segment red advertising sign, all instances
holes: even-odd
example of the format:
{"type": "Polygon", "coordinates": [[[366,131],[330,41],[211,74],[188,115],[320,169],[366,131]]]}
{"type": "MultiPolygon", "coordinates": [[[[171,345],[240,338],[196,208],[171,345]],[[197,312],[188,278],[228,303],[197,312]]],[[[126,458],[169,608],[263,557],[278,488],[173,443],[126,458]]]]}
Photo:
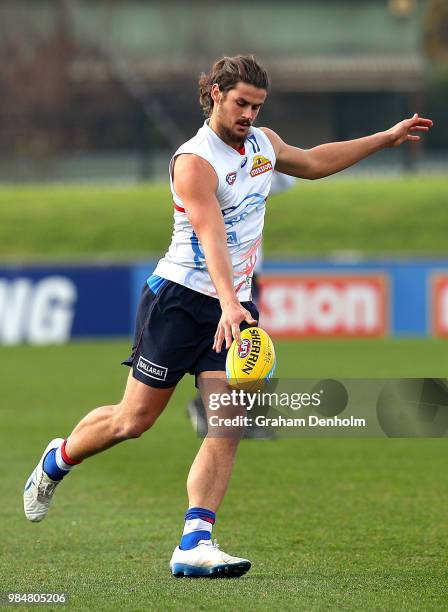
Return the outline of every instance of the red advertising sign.
{"type": "Polygon", "coordinates": [[[438,276],[433,279],[432,284],[433,324],[433,333],[438,336],[448,337],[448,276],[438,276]]]}
{"type": "Polygon", "coordinates": [[[386,279],[381,275],[364,276],[336,275],[319,275],[303,276],[265,276],[260,279],[261,290],[260,301],[260,324],[270,334],[277,337],[378,337],[386,334],[388,327],[388,315],[389,294],[386,279]]]}

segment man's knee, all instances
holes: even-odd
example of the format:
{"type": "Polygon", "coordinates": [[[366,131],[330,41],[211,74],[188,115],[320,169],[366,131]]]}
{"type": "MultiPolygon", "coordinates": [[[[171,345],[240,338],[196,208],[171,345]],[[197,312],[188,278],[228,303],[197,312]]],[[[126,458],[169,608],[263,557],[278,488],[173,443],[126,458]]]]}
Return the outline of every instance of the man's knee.
{"type": "Polygon", "coordinates": [[[139,437],[153,425],[157,417],[153,415],[149,406],[142,404],[130,404],[120,403],[117,407],[114,417],[114,432],[116,439],[123,440],[139,437]]]}
{"type": "Polygon", "coordinates": [[[236,428],[225,433],[222,432],[218,435],[210,434],[205,437],[204,441],[207,447],[220,455],[230,456],[235,455],[244,432],[243,428],[236,428]]]}

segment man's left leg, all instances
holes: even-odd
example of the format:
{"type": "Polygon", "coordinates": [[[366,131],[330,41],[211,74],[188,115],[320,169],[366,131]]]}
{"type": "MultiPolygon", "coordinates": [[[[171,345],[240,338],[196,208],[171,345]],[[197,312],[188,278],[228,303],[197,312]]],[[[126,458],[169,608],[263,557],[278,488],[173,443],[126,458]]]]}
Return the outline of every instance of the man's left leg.
{"type": "MultiPolygon", "coordinates": [[[[244,431],[236,428],[230,428],[226,431],[222,428],[217,428],[216,432],[205,437],[190,469],[187,481],[187,489],[189,501],[189,507],[205,507],[216,513],[221,503],[227,489],[240,439],[244,431]]],[[[204,372],[199,377],[199,389],[207,412],[208,400],[211,393],[229,393],[225,372],[204,372]]],[[[218,409],[216,416],[221,416],[218,409]]]]}
{"type": "MultiPolygon", "coordinates": [[[[217,545],[212,543],[211,534],[216,512],[220,505],[228,486],[239,442],[244,432],[243,428],[218,428],[214,435],[209,433],[202,443],[189,472],[187,483],[189,506],[185,516],[185,526],[180,545],[175,550],[170,564],[172,572],[175,576],[219,576],[238,577],[246,573],[252,564],[248,560],[228,555],[219,549],[217,545]]],[[[211,393],[229,393],[225,372],[202,372],[199,377],[199,387],[205,406],[209,405],[209,397],[211,393]]],[[[238,406],[234,411],[239,412],[238,406]]]]}

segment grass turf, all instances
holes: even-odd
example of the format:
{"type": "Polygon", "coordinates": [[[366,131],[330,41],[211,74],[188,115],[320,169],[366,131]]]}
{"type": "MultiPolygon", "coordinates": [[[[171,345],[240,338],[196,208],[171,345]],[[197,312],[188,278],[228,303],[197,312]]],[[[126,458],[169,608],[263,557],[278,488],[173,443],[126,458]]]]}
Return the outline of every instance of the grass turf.
{"type": "MultiPolygon", "coordinates": [[[[266,256],[297,255],[308,253],[323,254],[337,250],[362,250],[365,254],[411,252],[415,254],[446,253],[446,194],[448,183],[445,177],[401,179],[329,179],[315,182],[299,181],[291,191],[269,198],[264,243],[266,256]]],[[[3,260],[32,259],[82,259],[101,256],[121,258],[145,257],[166,251],[172,231],[172,205],[168,185],[147,185],[138,187],[106,188],[102,187],[54,186],[2,187],[0,191],[0,256],[3,260]]]]}
{"type": "MultiPolygon", "coordinates": [[[[127,372],[115,364],[128,352],[128,342],[83,342],[59,347],[14,347],[0,349],[2,380],[2,419],[0,455],[3,467],[1,516],[2,554],[0,561],[0,591],[69,592],[71,610],[130,610],[435,610],[446,609],[448,571],[446,561],[448,483],[446,479],[446,439],[286,439],[270,441],[243,441],[228,494],[219,513],[215,533],[226,551],[252,559],[253,568],[245,578],[233,581],[175,580],[168,573],[168,560],[180,534],[186,501],[184,489],[187,471],[199,444],[183,414],[184,404],[192,396],[192,380],[182,381],[171,403],[152,431],[86,462],[62,484],[48,518],[41,524],[29,524],[22,515],[21,498],[23,484],[47,441],[54,435],[67,434],[78,419],[93,406],[117,401],[127,372]]],[[[355,377],[446,376],[446,345],[439,340],[324,341],[314,342],[276,342],[280,376],[350,376],[355,377]]]]}

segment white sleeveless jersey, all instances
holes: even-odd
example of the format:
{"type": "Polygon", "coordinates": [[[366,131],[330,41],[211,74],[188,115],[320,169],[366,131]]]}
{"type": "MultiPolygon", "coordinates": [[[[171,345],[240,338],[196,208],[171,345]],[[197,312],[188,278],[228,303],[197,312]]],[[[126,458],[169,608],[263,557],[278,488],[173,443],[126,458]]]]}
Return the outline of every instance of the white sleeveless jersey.
{"type": "Polygon", "coordinates": [[[174,227],[171,244],[167,253],[159,262],[153,274],[165,278],[212,297],[218,296],[207,269],[203,249],[189,221],[181,198],[174,191],[172,170],[174,159],[181,154],[194,154],[208,161],[218,175],[218,184],[216,194],[224,219],[227,236],[227,242],[233,267],[233,279],[236,295],[240,301],[249,301],[251,296],[251,280],[262,238],[266,199],[270,192],[271,180],[276,159],[274,150],[267,136],[260,129],[251,127],[244,143],[244,150],[240,152],[227,145],[208,125],[206,121],[195,136],[180,147],[176,152],[170,162],[170,181],[174,204],[174,227]]]}

